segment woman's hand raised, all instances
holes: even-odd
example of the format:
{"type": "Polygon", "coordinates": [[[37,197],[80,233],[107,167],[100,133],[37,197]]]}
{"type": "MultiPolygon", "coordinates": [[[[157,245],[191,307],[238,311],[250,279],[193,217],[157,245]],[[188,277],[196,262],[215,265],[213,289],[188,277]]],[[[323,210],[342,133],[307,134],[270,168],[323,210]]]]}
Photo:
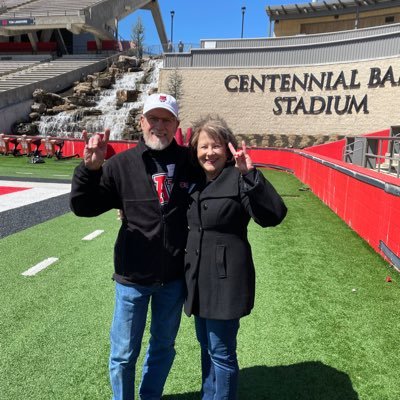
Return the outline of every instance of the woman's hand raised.
{"type": "Polygon", "coordinates": [[[254,168],[253,162],[252,161],[250,157],[247,153],[246,145],[244,141],[242,141],[242,149],[237,151],[236,151],[234,147],[230,142],[228,145],[231,152],[235,160],[235,166],[240,170],[241,174],[245,174],[254,168]]]}

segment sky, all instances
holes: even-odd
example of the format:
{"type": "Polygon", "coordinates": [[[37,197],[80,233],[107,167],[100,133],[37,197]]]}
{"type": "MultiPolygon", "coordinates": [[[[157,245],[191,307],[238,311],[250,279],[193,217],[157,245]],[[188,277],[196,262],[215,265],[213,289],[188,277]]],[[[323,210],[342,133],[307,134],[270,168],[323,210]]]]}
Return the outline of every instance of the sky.
{"type": "MultiPolygon", "coordinates": [[[[245,6],[243,37],[248,38],[269,37],[269,19],[265,10],[268,5],[302,4],[307,1],[283,0],[166,0],[158,0],[166,32],[169,39],[171,35],[171,9],[175,12],[173,20],[173,42],[177,43],[181,40],[186,45],[194,47],[200,47],[200,39],[240,38],[242,26],[242,7],[245,6]]],[[[119,26],[119,36],[130,41],[132,28],[140,15],[145,30],[144,46],[160,46],[160,41],[150,11],[144,10],[139,10],[120,21],[119,26]]]]}

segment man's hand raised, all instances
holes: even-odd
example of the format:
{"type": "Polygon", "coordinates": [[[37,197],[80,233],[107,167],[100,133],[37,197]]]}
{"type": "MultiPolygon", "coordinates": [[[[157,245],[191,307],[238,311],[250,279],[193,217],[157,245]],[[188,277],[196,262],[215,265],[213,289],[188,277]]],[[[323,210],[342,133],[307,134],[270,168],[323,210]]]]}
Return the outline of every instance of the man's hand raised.
{"type": "Polygon", "coordinates": [[[83,138],[85,143],[84,154],[84,162],[86,167],[91,170],[99,170],[104,162],[107,150],[107,146],[109,139],[110,133],[110,129],[106,129],[104,133],[105,134],[95,133],[89,137],[88,133],[85,129],[82,133],[83,138]]]}

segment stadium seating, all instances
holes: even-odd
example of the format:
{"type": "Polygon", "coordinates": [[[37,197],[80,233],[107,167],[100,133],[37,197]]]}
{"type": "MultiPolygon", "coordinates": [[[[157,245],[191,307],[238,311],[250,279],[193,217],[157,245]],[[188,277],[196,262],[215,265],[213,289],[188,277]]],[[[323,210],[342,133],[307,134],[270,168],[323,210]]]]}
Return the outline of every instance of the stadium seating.
{"type": "Polygon", "coordinates": [[[45,156],[49,158],[53,157],[55,155],[56,149],[55,147],[56,141],[55,139],[50,137],[51,136],[46,136],[45,138],[41,139],[41,141],[43,144],[45,156]]]}
{"type": "Polygon", "coordinates": [[[26,58],[16,58],[12,56],[4,57],[0,57],[0,76],[15,72],[20,71],[24,69],[29,68],[41,62],[50,60],[51,56],[47,55],[44,57],[39,58],[31,57],[27,56],[26,58]]]}
{"type": "Polygon", "coordinates": [[[10,153],[9,146],[9,138],[7,137],[2,133],[0,135],[0,154],[4,155],[8,155],[10,153]]]}
{"type": "MultiPolygon", "coordinates": [[[[30,42],[0,42],[0,53],[13,53],[11,54],[17,53],[22,54],[26,53],[30,54],[34,52],[33,48],[30,42]]],[[[51,53],[55,54],[57,51],[57,42],[37,42],[37,48],[35,51],[37,53],[51,53]]]]}
{"type": "Polygon", "coordinates": [[[103,55],[84,55],[74,56],[70,55],[52,61],[37,63],[32,66],[16,72],[5,74],[0,77],[0,92],[24,86],[30,83],[46,80],[52,77],[58,76],[64,73],[72,71],[99,62],[106,57],[103,55]]]}
{"type": "Polygon", "coordinates": [[[0,15],[4,18],[27,17],[59,15],[75,15],[79,14],[79,11],[89,7],[100,2],[97,0],[72,0],[67,2],[63,0],[54,0],[50,1],[46,0],[5,0],[3,2],[6,8],[0,15]]]}
{"type": "Polygon", "coordinates": [[[21,154],[29,156],[32,152],[32,140],[31,138],[27,138],[26,135],[22,135],[21,137],[16,140],[20,143],[21,149],[21,154]]]}
{"type": "Polygon", "coordinates": [[[17,137],[14,136],[9,138],[9,143],[12,144],[13,144],[13,149],[10,150],[10,154],[15,155],[13,156],[18,156],[22,155],[19,148],[19,144],[20,144],[17,137]]]}

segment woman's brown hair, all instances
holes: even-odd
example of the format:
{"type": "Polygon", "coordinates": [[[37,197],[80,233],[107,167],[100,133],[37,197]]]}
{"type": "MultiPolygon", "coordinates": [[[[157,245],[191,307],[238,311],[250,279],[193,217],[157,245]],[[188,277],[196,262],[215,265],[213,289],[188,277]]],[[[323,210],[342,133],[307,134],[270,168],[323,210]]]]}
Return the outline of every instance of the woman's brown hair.
{"type": "Polygon", "coordinates": [[[193,160],[197,161],[197,147],[199,139],[200,134],[203,130],[212,138],[217,142],[218,142],[225,146],[227,156],[229,161],[233,159],[233,157],[228,145],[230,142],[236,149],[238,145],[236,138],[227,124],[226,121],[217,114],[208,114],[208,115],[201,117],[196,121],[192,125],[192,135],[189,144],[189,146],[193,160]]]}

